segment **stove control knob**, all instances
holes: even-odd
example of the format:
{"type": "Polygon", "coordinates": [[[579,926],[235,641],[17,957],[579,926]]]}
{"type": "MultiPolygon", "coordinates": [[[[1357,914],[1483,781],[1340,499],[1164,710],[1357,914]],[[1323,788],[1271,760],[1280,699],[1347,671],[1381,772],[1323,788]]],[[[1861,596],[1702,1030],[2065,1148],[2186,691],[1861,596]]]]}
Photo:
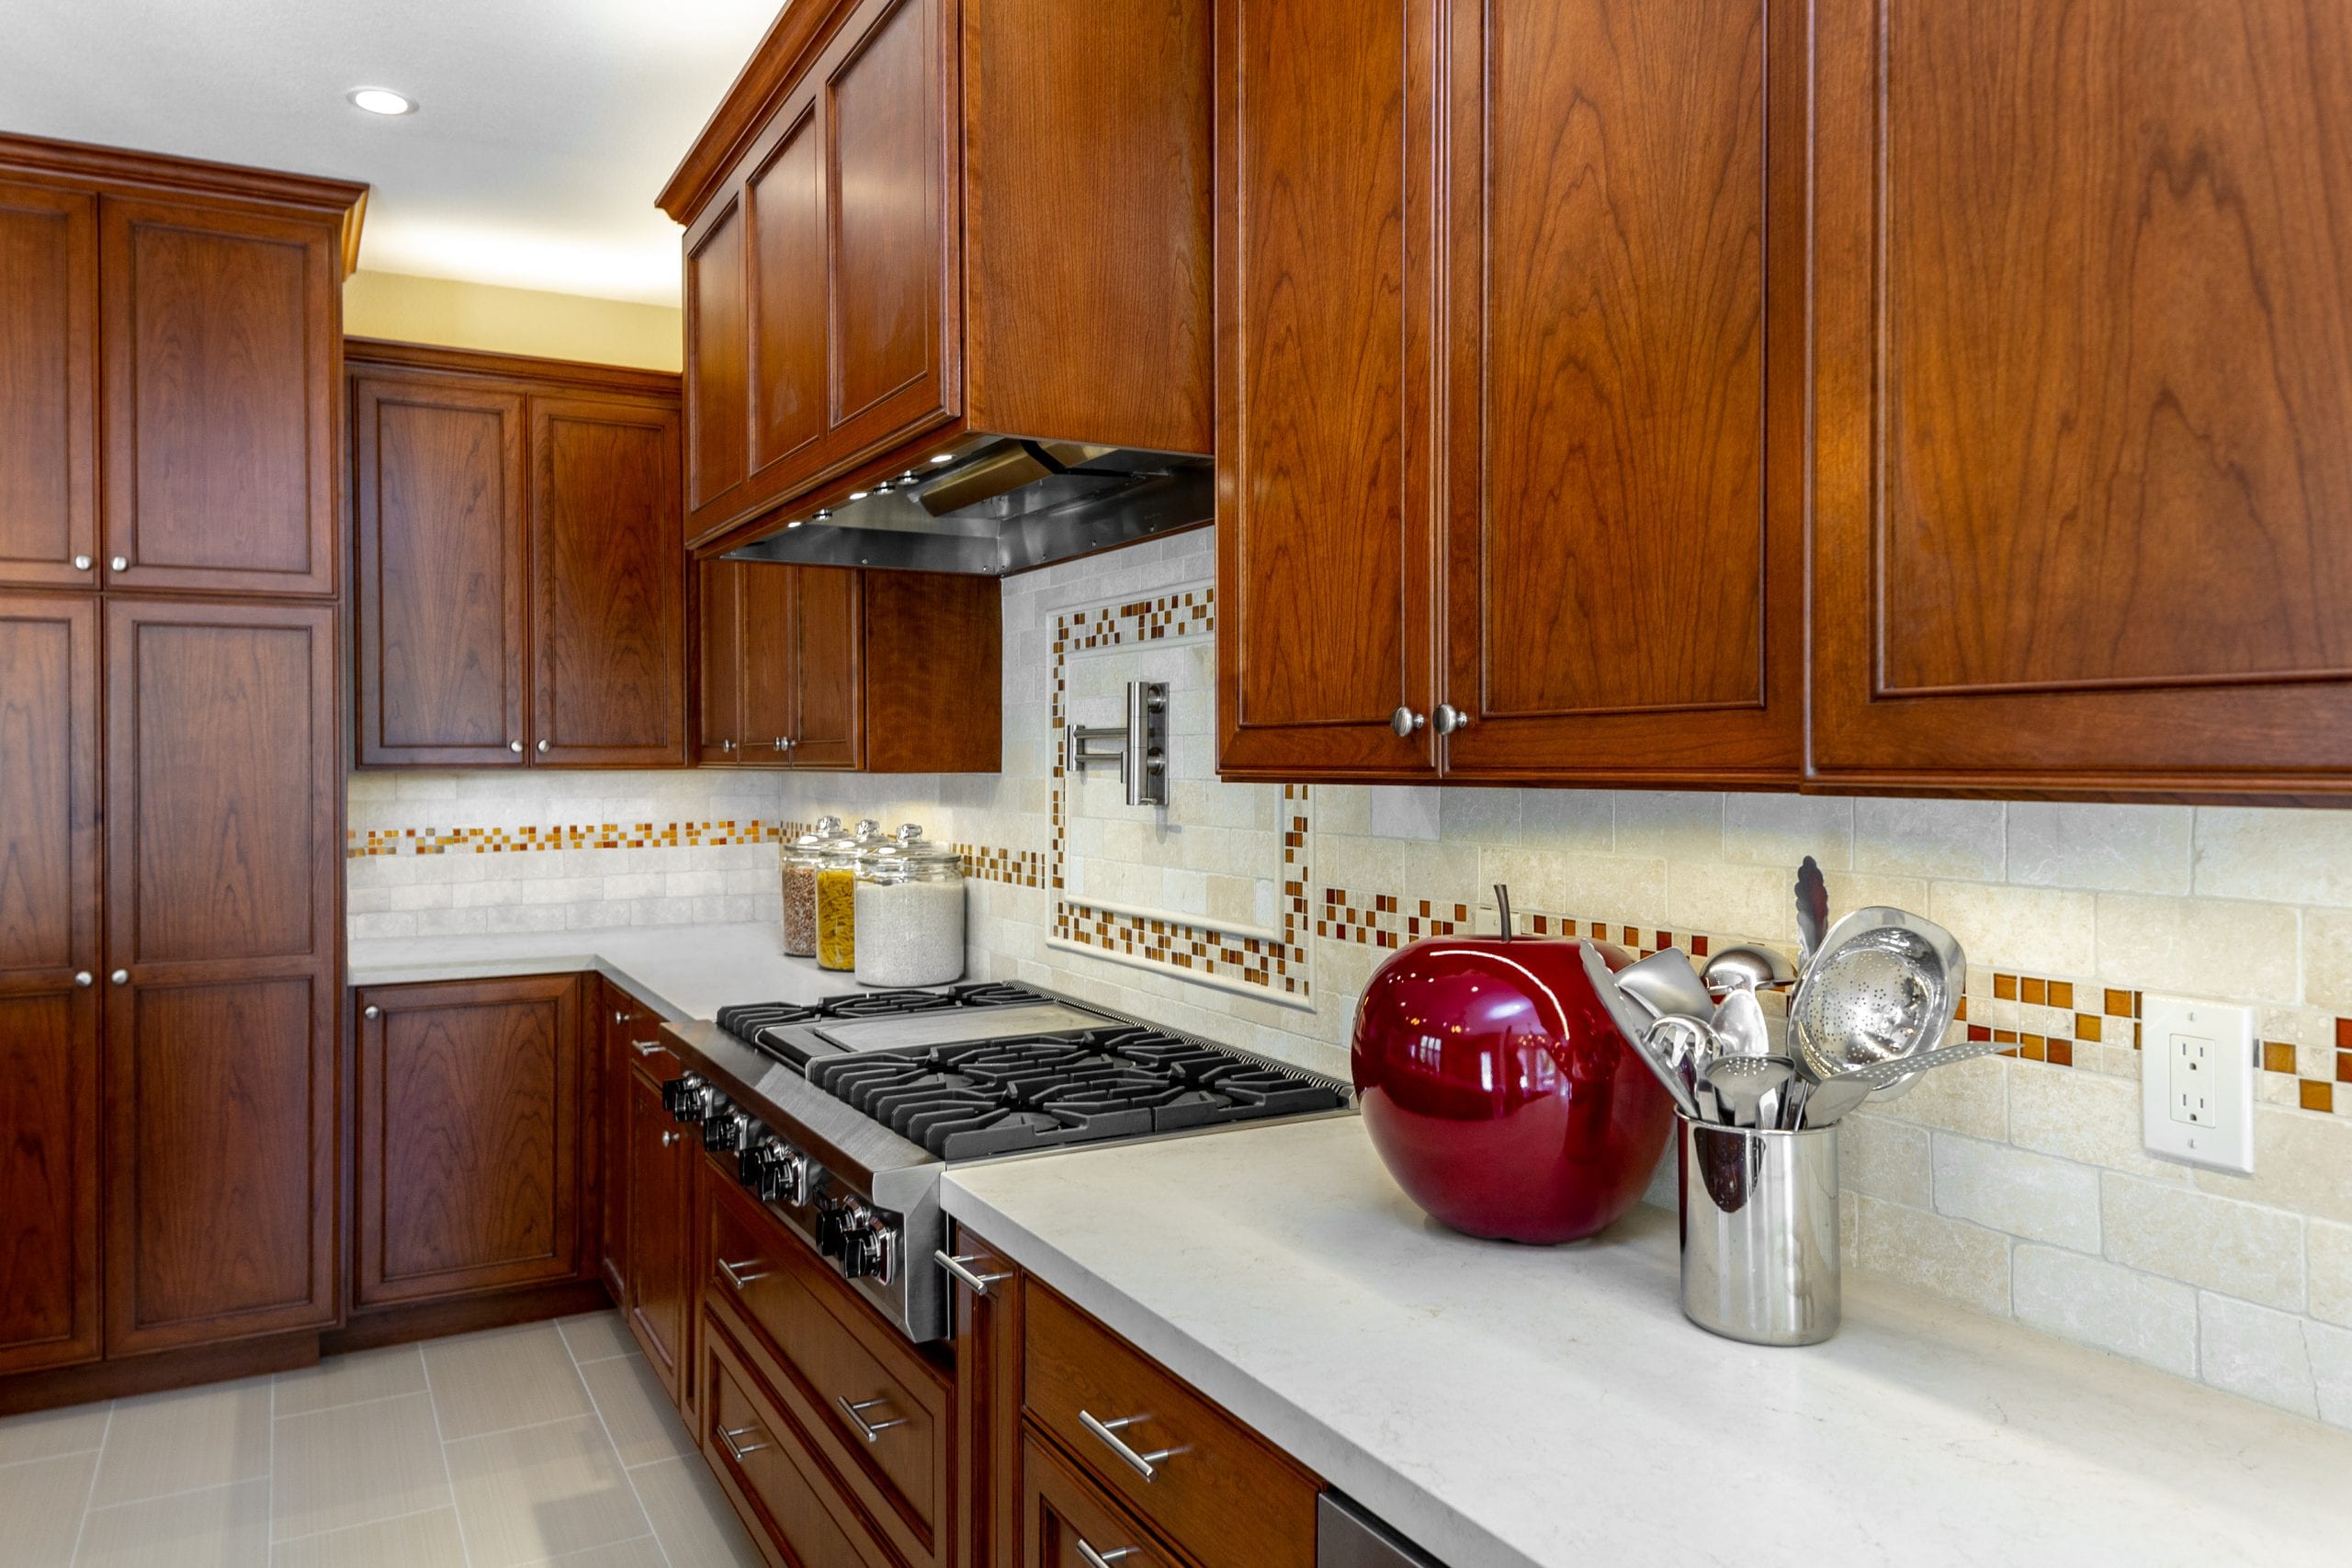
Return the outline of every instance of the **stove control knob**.
{"type": "Polygon", "coordinates": [[[870,1224],[851,1235],[842,1258],[842,1271],[849,1279],[872,1278],[883,1284],[889,1284],[895,1277],[898,1253],[898,1235],[894,1227],[870,1224]]]}
{"type": "Polygon", "coordinates": [[[738,1153],[752,1142],[758,1125],[749,1114],[734,1109],[723,1096],[717,1097],[703,1123],[703,1144],[707,1151],[715,1153],[738,1153]]]}
{"type": "Polygon", "coordinates": [[[702,1095],[707,1085],[698,1074],[688,1072],[663,1084],[662,1091],[664,1107],[680,1122],[698,1121],[702,1114],[702,1095]]]}
{"type": "Polygon", "coordinates": [[[742,1152],[739,1158],[739,1181],[763,1202],[781,1202],[797,1207],[807,1202],[808,1189],[808,1168],[806,1156],[772,1134],[742,1152]]]}
{"type": "Polygon", "coordinates": [[[854,1238],[867,1228],[871,1222],[870,1211],[857,1198],[846,1196],[822,1201],[818,1206],[816,1227],[818,1247],[821,1254],[846,1261],[854,1238]]]}

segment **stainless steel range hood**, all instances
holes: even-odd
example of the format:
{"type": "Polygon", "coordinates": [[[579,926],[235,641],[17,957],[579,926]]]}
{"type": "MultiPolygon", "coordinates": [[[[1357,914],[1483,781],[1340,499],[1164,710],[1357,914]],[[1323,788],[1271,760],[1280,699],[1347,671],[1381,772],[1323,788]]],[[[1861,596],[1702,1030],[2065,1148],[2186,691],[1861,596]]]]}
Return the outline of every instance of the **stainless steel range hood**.
{"type": "Polygon", "coordinates": [[[973,433],[933,451],[924,464],[823,506],[808,505],[779,515],[770,535],[729,553],[736,559],[1001,576],[1213,519],[1214,470],[1210,457],[973,433]]]}

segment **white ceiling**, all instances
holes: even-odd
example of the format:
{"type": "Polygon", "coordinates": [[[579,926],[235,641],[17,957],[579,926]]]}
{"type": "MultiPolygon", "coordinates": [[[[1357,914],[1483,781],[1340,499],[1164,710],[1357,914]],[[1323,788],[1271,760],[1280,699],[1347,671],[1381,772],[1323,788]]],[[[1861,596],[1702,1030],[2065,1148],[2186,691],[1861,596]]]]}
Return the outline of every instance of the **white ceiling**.
{"type": "Polygon", "coordinates": [[[372,186],[360,264],[368,268],[665,304],[678,300],[678,231],[652,201],[785,0],[0,0],[0,130],[362,180],[372,186]],[[345,96],[357,85],[390,86],[419,102],[417,113],[392,119],[358,111],[345,96]]]}

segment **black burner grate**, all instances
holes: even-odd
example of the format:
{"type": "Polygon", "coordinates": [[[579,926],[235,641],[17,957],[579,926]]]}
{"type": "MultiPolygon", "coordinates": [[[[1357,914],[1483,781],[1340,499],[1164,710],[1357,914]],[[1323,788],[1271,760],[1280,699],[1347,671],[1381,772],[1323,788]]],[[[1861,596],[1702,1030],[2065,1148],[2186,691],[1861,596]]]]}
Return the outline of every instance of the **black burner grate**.
{"type": "Polygon", "coordinates": [[[721,1029],[752,1045],[763,1046],[763,1032],[769,1029],[812,1024],[829,1020],[848,1021],[953,1010],[967,1010],[1050,1002],[1051,998],[1025,986],[1011,982],[964,982],[943,990],[889,989],[835,995],[812,1004],[768,1003],[741,1004],[719,1009],[716,1021],[721,1029]]]}

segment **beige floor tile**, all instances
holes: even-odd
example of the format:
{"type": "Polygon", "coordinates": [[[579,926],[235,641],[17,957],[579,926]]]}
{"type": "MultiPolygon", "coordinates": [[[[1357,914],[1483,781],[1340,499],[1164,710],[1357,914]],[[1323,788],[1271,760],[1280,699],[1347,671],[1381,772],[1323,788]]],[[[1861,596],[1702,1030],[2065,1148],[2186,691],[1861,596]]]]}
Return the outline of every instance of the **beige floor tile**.
{"type": "Polygon", "coordinates": [[[0,1465],[73,1453],[95,1451],[101,1446],[110,1403],[97,1403],[0,1419],[0,1465]]]}
{"type": "Polygon", "coordinates": [[[72,1561],[96,1457],[85,1452],[17,1462],[0,1469],[0,1560],[12,1568],[64,1568],[72,1561]]]}
{"type": "Polygon", "coordinates": [[[291,1540],[278,1540],[272,1550],[271,1568],[468,1568],[455,1507],[447,1507],[291,1540]]]}
{"type": "Polygon", "coordinates": [[[417,1393],[277,1419],[272,1535],[280,1540],[334,1530],[454,1504],[431,1401],[426,1394],[417,1393]]]}
{"type": "Polygon", "coordinates": [[[258,1479],[91,1511],[85,1527],[75,1568],[253,1568],[268,1562],[268,1480],[258,1479]]]}
{"type": "Polygon", "coordinates": [[[582,1362],[639,1353],[639,1348],[619,1312],[605,1312],[560,1320],[559,1326],[575,1359],[582,1362]]]}
{"type": "Polygon", "coordinates": [[[625,1467],[693,1451],[685,1425],[643,1357],[628,1357],[589,1362],[580,1369],[625,1467]]]}
{"type": "Polygon", "coordinates": [[[423,1349],[444,1439],[452,1441],[590,1413],[592,1406],[561,1334],[549,1323],[425,1344],[423,1349]]]}
{"type": "Polygon", "coordinates": [[[705,1568],[763,1568],[763,1562],[707,1465],[698,1455],[653,1462],[628,1472],[672,1562],[705,1568]]]}
{"type": "Polygon", "coordinates": [[[472,1568],[499,1568],[634,1539],[650,1529],[599,1421],[593,1415],[449,1443],[447,1454],[472,1568]]]}
{"type": "Polygon", "coordinates": [[[91,1502],[93,1508],[266,1477],[269,1468],[271,1404],[269,1379],[260,1379],[119,1400],[107,1435],[91,1502]]]}
{"type": "Polygon", "coordinates": [[[629,1541],[616,1543],[559,1557],[539,1560],[525,1568],[700,1568],[687,1563],[672,1564],[655,1537],[650,1534],[629,1541]]]}
{"type": "Polygon", "coordinates": [[[280,1417],[373,1400],[426,1392],[424,1371],[419,1347],[411,1344],[362,1351],[328,1359],[312,1367],[276,1376],[275,1412],[280,1417]]]}

